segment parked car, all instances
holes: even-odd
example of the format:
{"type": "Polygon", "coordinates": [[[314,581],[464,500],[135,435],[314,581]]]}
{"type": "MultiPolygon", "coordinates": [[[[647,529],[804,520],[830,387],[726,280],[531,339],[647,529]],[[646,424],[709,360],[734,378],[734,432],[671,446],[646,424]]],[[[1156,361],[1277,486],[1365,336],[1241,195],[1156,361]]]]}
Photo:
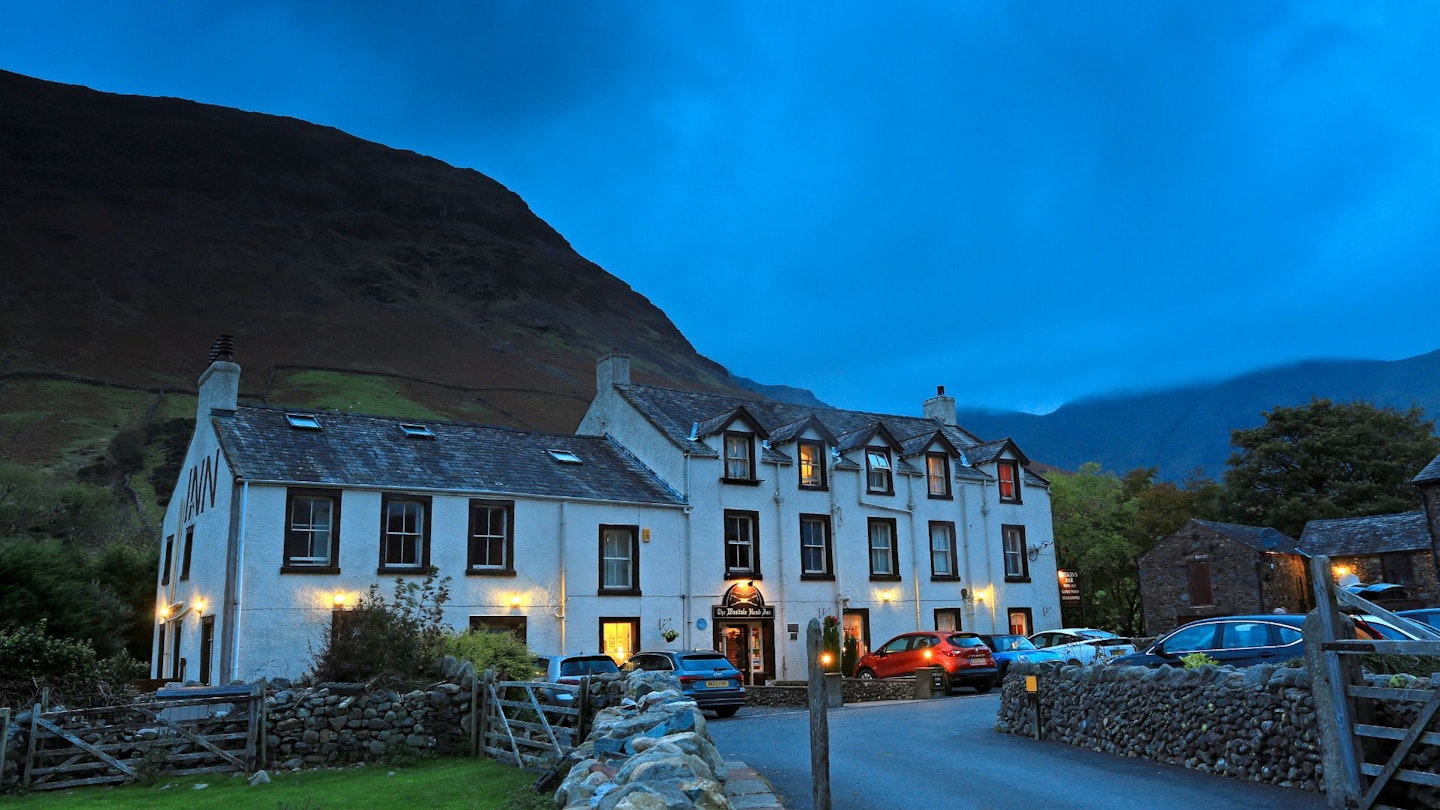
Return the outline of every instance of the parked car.
{"type": "Polygon", "coordinates": [[[990,649],[997,668],[997,680],[1003,680],[1011,662],[1020,661],[1030,663],[1063,662],[1067,659],[1058,651],[1038,649],[1026,636],[1015,634],[976,634],[966,632],[961,635],[973,636],[979,639],[990,649]]]}
{"type": "MultiPolygon", "coordinates": [[[[1264,614],[1207,618],[1184,625],[1163,636],[1144,651],[1114,659],[1114,665],[1136,665],[1154,668],[1161,666],[1183,666],[1183,656],[1197,652],[1206,654],[1219,664],[1239,667],[1265,663],[1278,664],[1304,656],[1302,632],[1305,616],[1297,614],[1264,614]]],[[[1406,632],[1372,616],[1355,616],[1356,637],[1368,639],[1389,638],[1410,638],[1406,632]]]]}
{"type": "Polygon", "coordinates": [[[900,634],[864,656],[857,662],[856,676],[861,679],[871,679],[913,675],[919,667],[940,666],[945,670],[944,688],[946,692],[958,686],[970,686],[980,693],[989,692],[998,677],[997,666],[990,649],[977,636],[945,631],[922,631],[900,634]]]}
{"type": "Polygon", "coordinates": [[[1132,639],[1122,638],[1113,632],[1092,628],[1062,628],[1033,634],[1028,639],[1039,649],[1052,651],[1061,654],[1069,664],[1085,664],[1102,663],[1114,658],[1136,652],[1132,639]]]}
{"type": "Polygon", "coordinates": [[[701,709],[712,711],[722,718],[732,716],[745,704],[746,695],[741,674],[722,653],[710,650],[688,651],[641,651],[631,656],[622,669],[627,672],[637,670],[671,672],[677,676],[682,694],[694,700],[701,709]]]}
{"type": "MultiPolygon", "coordinates": [[[[570,685],[579,685],[581,676],[618,673],[620,668],[609,655],[596,654],[559,655],[542,655],[535,658],[539,679],[546,683],[570,685]]],[[[568,706],[572,704],[575,693],[569,690],[545,689],[541,693],[547,701],[560,705],[568,706]]]]}
{"type": "Polygon", "coordinates": [[[1440,631],[1440,608],[1424,608],[1420,609],[1404,610],[1396,612],[1396,615],[1409,619],[1436,629],[1440,631]]]}

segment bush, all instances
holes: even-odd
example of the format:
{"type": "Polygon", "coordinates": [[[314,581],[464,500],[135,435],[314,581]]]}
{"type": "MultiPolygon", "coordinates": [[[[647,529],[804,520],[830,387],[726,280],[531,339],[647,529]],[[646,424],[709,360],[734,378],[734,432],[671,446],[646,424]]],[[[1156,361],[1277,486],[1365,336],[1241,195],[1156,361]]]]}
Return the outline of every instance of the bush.
{"type": "Polygon", "coordinates": [[[422,585],[397,578],[392,601],[387,603],[376,584],[349,609],[336,611],[330,626],[323,631],[320,651],[315,655],[311,676],[318,681],[362,682],[382,677],[403,679],[435,677],[438,673],[438,661],[444,650],[445,628],[441,622],[443,605],[449,598],[449,577],[438,579],[438,570],[432,567],[422,585]]]}
{"type": "Polygon", "coordinates": [[[470,630],[459,634],[447,634],[443,642],[442,653],[473,664],[478,675],[492,668],[496,670],[498,679],[515,681],[532,680],[535,675],[534,655],[514,633],[498,633],[470,630]]]}
{"type": "Polygon", "coordinates": [[[0,703],[17,708],[25,708],[39,702],[46,688],[50,690],[50,704],[74,707],[111,705],[129,700],[135,694],[131,681],[144,675],[144,665],[121,653],[101,660],[88,641],[50,636],[44,619],[33,624],[0,629],[0,703]]]}
{"type": "Polygon", "coordinates": [[[847,677],[853,677],[858,663],[859,655],[858,650],[859,640],[856,636],[847,634],[844,639],[843,651],[841,658],[841,673],[847,677]]]}
{"type": "Polygon", "coordinates": [[[1218,661],[1210,656],[1202,652],[1196,652],[1185,655],[1181,659],[1185,669],[1197,669],[1205,667],[1212,667],[1218,665],[1218,661]]]}

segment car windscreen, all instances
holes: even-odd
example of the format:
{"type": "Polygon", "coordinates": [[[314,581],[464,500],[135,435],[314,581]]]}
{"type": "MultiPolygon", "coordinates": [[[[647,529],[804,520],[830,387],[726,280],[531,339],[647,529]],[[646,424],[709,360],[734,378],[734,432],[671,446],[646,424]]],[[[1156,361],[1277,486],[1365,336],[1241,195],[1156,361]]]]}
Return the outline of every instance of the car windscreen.
{"type": "Polygon", "coordinates": [[[984,642],[977,637],[956,635],[951,635],[946,639],[950,645],[956,647],[985,647],[984,642]]]}
{"type": "Polygon", "coordinates": [[[682,656],[680,660],[681,669],[694,672],[712,672],[718,670],[734,669],[729,660],[722,655],[716,654],[707,654],[705,655],[692,655],[682,656]]]}
{"type": "Polygon", "coordinates": [[[578,658],[565,659],[560,666],[560,676],[575,676],[601,674],[618,672],[618,667],[612,658],[605,656],[578,658]]]}
{"type": "Polygon", "coordinates": [[[1010,651],[1031,650],[1038,649],[1028,639],[1023,636],[1015,635],[998,635],[991,637],[993,644],[991,649],[998,652],[1005,651],[1010,651]]]}

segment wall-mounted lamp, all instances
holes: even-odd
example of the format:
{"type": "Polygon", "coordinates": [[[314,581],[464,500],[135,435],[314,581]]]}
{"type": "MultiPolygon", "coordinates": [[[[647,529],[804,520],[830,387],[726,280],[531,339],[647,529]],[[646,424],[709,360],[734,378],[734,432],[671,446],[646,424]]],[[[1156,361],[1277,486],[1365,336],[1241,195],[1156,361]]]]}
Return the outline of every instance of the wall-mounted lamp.
{"type": "Polygon", "coordinates": [[[1336,564],[1332,566],[1332,573],[1337,579],[1353,573],[1353,569],[1349,565],[1343,564],[1336,564]]]}
{"type": "Polygon", "coordinates": [[[880,592],[880,598],[882,602],[887,603],[891,602],[895,598],[894,591],[890,590],[884,590],[880,592]]]}
{"type": "Polygon", "coordinates": [[[157,618],[160,623],[164,623],[169,617],[169,606],[166,604],[159,604],[156,611],[157,618]]]}
{"type": "Polygon", "coordinates": [[[333,594],[332,601],[333,607],[336,609],[341,609],[345,606],[347,599],[346,594],[342,591],[338,591],[333,594]]]}
{"type": "Polygon", "coordinates": [[[977,589],[974,593],[975,600],[980,601],[985,601],[988,597],[988,589],[977,589]]]}
{"type": "Polygon", "coordinates": [[[509,598],[509,607],[516,608],[520,607],[522,599],[520,593],[513,593],[509,598]]]}
{"type": "Polygon", "coordinates": [[[206,601],[203,599],[198,599],[194,605],[194,609],[198,615],[204,616],[203,615],[207,605],[206,601]]]}

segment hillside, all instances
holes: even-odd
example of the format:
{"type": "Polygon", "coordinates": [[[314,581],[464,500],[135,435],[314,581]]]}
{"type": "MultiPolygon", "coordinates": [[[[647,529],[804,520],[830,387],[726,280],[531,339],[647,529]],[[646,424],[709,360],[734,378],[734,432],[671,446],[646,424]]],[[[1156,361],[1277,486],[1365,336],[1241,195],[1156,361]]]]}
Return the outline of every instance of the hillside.
{"type": "Polygon", "coordinates": [[[1097,461],[1106,469],[1121,473],[1137,467],[1158,467],[1161,479],[1179,481],[1198,466],[1216,480],[1222,475],[1230,452],[1230,430],[1252,428],[1263,423],[1262,413],[1280,405],[1297,406],[1317,397],[1344,403],[1357,400],[1404,409],[1419,404],[1432,420],[1440,416],[1440,350],[1400,361],[1312,361],[1252,373],[1223,382],[1158,392],[1094,398],[1068,404],[1047,415],[967,409],[959,413],[960,422],[980,435],[992,438],[1010,436],[1036,458],[1065,469],[1076,469],[1086,461],[1097,461]]]}
{"type": "Polygon", "coordinates": [[[300,121],[165,98],[122,96],[0,72],[0,458],[63,469],[87,463],[115,431],[160,418],[187,416],[194,403],[184,397],[206,365],[206,351],[218,333],[235,335],[244,399],[451,418],[557,430],[572,430],[594,392],[594,360],[613,348],[633,355],[636,379],[738,393],[744,388],[724,368],[698,354],[662,311],[623,282],[579,255],[516,194],[484,175],[300,121]]]}

